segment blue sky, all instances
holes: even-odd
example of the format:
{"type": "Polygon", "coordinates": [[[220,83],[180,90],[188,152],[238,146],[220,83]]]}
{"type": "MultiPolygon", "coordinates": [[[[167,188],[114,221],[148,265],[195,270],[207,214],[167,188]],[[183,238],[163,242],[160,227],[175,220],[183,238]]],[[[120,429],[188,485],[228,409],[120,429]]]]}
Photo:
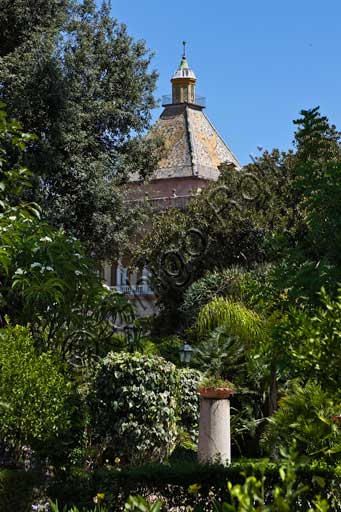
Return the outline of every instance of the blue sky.
{"type": "MultiPolygon", "coordinates": [[[[173,0],[166,2],[159,0],[112,0],[112,14],[120,21],[126,23],[129,32],[134,38],[143,39],[155,53],[153,64],[160,74],[156,93],[157,97],[170,93],[170,78],[180,61],[183,38],[188,42],[187,56],[190,65],[197,75],[197,93],[207,97],[207,114],[242,164],[250,161],[249,154],[257,155],[257,147],[286,149],[291,146],[294,128],[291,121],[298,117],[299,110],[320,105],[322,111],[341,131],[341,0],[285,0],[280,1],[258,0],[241,0],[232,2],[228,0],[214,0],[201,2],[192,0],[173,0]]],[[[155,120],[161,112],[161,108],[153,113],[155,120]]]]}

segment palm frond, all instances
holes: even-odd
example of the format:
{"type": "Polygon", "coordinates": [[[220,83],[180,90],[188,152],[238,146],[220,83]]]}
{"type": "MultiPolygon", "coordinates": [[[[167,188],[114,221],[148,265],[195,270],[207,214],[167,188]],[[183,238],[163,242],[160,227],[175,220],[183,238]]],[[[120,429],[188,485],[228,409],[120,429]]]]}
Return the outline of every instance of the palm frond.
{"type": "Polygon", "coordinates": [[[231,336],[236,336],[246,342],[266,336],[266,327],[265,323],[257,313],[247,308],[242,304],[237,302],[233,302],[225,298],[219,297],[213,300],[202,308],[197,318],[196,326],[200,335],[205,335],[216,328],[225,325],[231,336]]]}

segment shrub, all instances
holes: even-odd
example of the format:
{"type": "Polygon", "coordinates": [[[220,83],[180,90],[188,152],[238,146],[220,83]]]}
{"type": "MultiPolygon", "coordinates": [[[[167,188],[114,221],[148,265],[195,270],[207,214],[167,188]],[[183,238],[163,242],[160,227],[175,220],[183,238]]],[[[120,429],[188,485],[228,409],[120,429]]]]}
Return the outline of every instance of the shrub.
{"type": "Polygon", "coordinates": [[[334,458],[339,458],[341,451],[340,432],[339,427],[331,417],[340,411],[340,398],[336,395],[330,396],[317,382],[309,382],[303,386],[294,381],[290,383],[289,392],[279,401],[279,408],[270,419],[264,434],[263,444],[267,449],[282,446],[287,446],[294,441],[297,449],[300,453],[316,457],[327,457],[330,461],[334,458]]]}
{"type": "Polygon", "coordinates": [[[0,418],[0,436],[8,443],[17,448],[24,444],[28,444],[42,451],[48,445],[56,445],[71,425],[71,412],[67,404],[72,396],[71,389],[62,372],[60,367],[50,352],[39,353],[35,350],[32,336],[27,328],[19,326],[9,327],[0,331],[0,399],[2,403],[0,418]]]}
{"type": "MultiPolygon", "coordinates": [[[[265,493],[266,487],[266,476],[258,479],[254,476],[248,476],[243,484],[233,484],[228,481],[228,487],[231,503],[215,501],[214,508],[215,512],[246,512],[285,512],[302,510],[302,498],[309,487],[301,483],[297,483],[295,468],[293,464],[279,467],[279,473],[282,480],[265,493]]],[[[312,502],[314,508],[310,506],[309,512],[327,512],[329,509],[327,499],[323,499],[318,495],[312,496],[312,502]]]]}
{"type": "Polygon", "coordinates": [[[189,322],[193,322],[196,318],[201,308],[206,304],[212,301],[214,298],[222,296],[229,296],[235,298],[239,298],[240,294],[240,287],[242,282],[245,277],[245,271],[243,268],[235,266],[224,270],[220,272],[215,271],[207,274],[193,283],[186,291],[184,294],[184,299],[181,308],[186,317],[189,322]]]}
{"type": "Polygon", "coordinates": [[[180,369],[179,372],[180,387],[179,400],[179,412],[181,429],[189,436],[190,441],[197,444],[198,437],[200,402],[199,396],[197,391],[198,385],[202,377],[201,372],[193,369],[180,369]]]}
{"type": "Polygon", "coordinates": [[[110,450],[114,458],[119,457],[123,463],[136,463],[148,460],[153,461],[162,460],[169,455],[175,445],[177,436],[176,421],[176,399],[178,391],[178,375],[174,365],[157,356],[147,356],[136,353],[115,353],[111,352],[99,363],[95,371],[92,384],[92,391],[89,396],[90,415],[95,437],[105,448],[110,450]]]}

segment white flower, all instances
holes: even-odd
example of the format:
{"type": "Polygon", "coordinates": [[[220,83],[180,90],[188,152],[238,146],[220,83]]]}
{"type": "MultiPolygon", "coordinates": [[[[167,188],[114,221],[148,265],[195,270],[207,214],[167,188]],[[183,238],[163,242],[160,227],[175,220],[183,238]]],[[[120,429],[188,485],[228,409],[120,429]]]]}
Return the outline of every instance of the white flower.
{"type": "Polygon", "coordinates": [[[35,262],[31,264],[30,267],[31,269],[32,267],[32,269],[37,267],[41,267],[41,263],[37,262],[35,262]]]}
{"type": "Polygon", "coordinates": [[[40,273],[44,273],[46,271],[53,271],[54,269],[52,267],[48,266],[44,267],[46,266],[43,266],[40,271],[40,273]]]}
{"type": "Polygon", "coordinates": [[[16,270],[14,274],[17,275],[23,275],[25,273],[23,269],[20,268],[16,270]]]}
{"type": "Polygon", "coordinates": [[[16,216],[9,216],[9,220],[14,221],[16,220],[16,216]]]}
{"type": "Polygon", "coordinates": [[[46,236],[41,238],[40,237],[40,242],[52,242],[52,239],[50,237],[46,236]]]}
{"type": "Polygon", "coordinates": [[[76,276],[82,275],[82,272],[78,270],[77,270],[74,272],[76,276]]]}

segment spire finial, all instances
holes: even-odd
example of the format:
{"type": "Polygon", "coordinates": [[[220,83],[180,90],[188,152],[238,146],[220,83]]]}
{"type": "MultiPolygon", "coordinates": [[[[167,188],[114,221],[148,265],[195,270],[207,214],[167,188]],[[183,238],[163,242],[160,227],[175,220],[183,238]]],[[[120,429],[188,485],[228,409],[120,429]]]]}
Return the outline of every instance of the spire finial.
{"type": "Polygon", "coordinates": [[[186,41],[183,41],[183,58],[186,58],[186,43],[187,45],[186,41]]]}

